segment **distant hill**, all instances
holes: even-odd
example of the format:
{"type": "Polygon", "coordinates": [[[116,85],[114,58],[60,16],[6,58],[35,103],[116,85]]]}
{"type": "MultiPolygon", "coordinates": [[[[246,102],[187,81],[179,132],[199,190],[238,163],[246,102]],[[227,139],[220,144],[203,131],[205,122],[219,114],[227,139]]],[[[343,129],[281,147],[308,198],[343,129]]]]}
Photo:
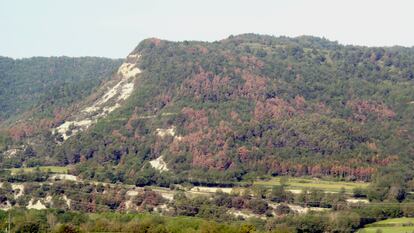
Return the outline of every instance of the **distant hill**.
{"type": "MultiPolygon", "coordinates": [[[[76,172],[85,177],[114,182],[118,181],[143,185],[155,183],[161,185],[188,180],[201,183],[230,182],[266,174],[304,176],[331,176],[352,180],[369,180],[378,169],[393,164],[411,164],[414,147],[414,49],[401,47],[379,48],[345,46],[324,39],[306,36],[293,38],[245,34],[210,43],[193,41],[173,42],[153,38],[142,41],[131,53],[110,80],[102,85],[90,96],[71,106],[73,111],[63,114],[62,120],[50,125],[50,134],[44,133],[38,143],[29,145],[32,151],[23,150],[16,156],[3,157],[2,166],[15,166],[19,164],[78,164],[76,172]]],[[[97,85],[75,82],[84,89],[73,92],[86,94],[97,85]]],[[[17,107],[12,103],[8,112],[17,112],[17,107]]],[[[74,103],[70,97],[63,104],[74,103]]],[[[0,100],[1,106],[9,104],[0,100]]],[[[19,141],[28,141],[23,136],[19,141]]],[[[34,96],[39,92],[33,90],[34,96]]]]}
{"type": "Polygon", "coordinates": [[[72,58],[68,57],[39,57],[20,59],[13,59],[5,57],[0,57],[0,120],[6,120],[17,116],[33,108],[39,113],[48,115],[57,107],[65,107],[91,94],[92,90],[104,80],[110,78],[113,71],[120,65],[121,60],[91,57],[72,58]]]}

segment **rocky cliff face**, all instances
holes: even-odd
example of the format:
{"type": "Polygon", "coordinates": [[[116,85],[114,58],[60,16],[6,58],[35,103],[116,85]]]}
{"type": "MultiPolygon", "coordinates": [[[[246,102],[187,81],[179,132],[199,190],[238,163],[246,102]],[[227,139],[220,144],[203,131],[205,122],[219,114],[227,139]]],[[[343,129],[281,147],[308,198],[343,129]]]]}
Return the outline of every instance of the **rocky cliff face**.
{"type": "Polygon", "coordinates": [[[83,108],[69,116],[64,123],[53,129],[54,133],[62,135],[62,139],[65,140],[79,132],[88,128],[99,120],[103,118],[108,114],[119,108],[122,104],[133,92],[134,88],[134,84],[141,71],[136,65],[140,56],[139,54],[130,54],[125,61],[121,65],[111,80],[97,90],[97,94],[93,96],[95,99],[91,101],[87,101],[83,108]]]}

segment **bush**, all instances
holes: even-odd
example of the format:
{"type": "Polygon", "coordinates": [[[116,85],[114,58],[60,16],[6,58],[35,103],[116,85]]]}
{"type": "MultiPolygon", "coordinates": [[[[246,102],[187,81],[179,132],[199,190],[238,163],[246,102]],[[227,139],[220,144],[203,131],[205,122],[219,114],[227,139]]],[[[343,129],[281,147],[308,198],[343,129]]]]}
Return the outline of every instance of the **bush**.
{"type": "Polygon", "coordinates": [[[275,210],[276,214],[279,215],[286,215],[292,213],[292,211],[289,206],[284,204],[281,204],[277,206],[275,210]]]}
{"type": "Polygon", "coordinates": [[[358,198],[367,197],[367,195],[366,190],[365,190],[361,188],[354,188],[353,191],[353,197],[358,198]]]}
{"type": "Polygon", "coordinates": [[[81,231],[75,227],[74,226],[63,224],[65,225],[60,225],[56,231],[54,232],[57,233],[80,233],[81,231]]]}
{"type": "Polygon", "coordinates": [[[33,222],[24,222],[17,228],[16,233],[40,233],[40,227],[39,223],[33,222]]]}
{"type": "Polygon", "coordinates": [[[267,211],[269,207],[267,202],[261,199],[253,199],[248,202],[248,208],[252,210],[253,213],[258,214],[263,214],[267,211]]]}

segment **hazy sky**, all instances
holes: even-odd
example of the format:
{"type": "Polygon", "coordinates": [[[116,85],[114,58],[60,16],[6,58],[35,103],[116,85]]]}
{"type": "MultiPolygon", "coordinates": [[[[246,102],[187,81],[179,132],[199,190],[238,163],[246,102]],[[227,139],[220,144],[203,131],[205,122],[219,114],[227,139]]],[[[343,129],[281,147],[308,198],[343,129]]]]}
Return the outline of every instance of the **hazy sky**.
{"type": "Polygon", "coordinates": [[[170,40],[202,40],[213,41],[237,34],[251,32],[263,34],[292,36],[305,35],[321,36],[347,44],[354,44],[374,46],[390,46],[395,45],[414,46],[414,1],[410,0],[260,0],[126,0],[0,0],[0,55],[14,57],[49,56],[91,56],[124,57],[143,39],[150,37],[157,37],[170,40]]]}

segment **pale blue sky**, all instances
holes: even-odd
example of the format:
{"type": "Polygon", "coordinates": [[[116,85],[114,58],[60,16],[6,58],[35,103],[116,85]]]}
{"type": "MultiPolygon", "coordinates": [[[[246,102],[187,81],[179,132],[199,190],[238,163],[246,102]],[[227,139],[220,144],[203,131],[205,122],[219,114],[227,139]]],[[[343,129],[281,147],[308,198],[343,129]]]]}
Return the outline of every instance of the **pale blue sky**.
{"type": "Polygon", "coordinates": [[[243,0],[106,0],[0,0],[0,56],[20,57],[43,56],[91,56],[124,57],[143,39],[150,37],[157,37],[170,40],[196,40],[213,41],[237,34],[251,32],[264,34],[293,36],[304,35],[322,36],[346,44],[355,44],[373,46],[389,46],[393,45],[414,46],[414,1],[410,0],[258,0],[251,1],[243,0]]]}

